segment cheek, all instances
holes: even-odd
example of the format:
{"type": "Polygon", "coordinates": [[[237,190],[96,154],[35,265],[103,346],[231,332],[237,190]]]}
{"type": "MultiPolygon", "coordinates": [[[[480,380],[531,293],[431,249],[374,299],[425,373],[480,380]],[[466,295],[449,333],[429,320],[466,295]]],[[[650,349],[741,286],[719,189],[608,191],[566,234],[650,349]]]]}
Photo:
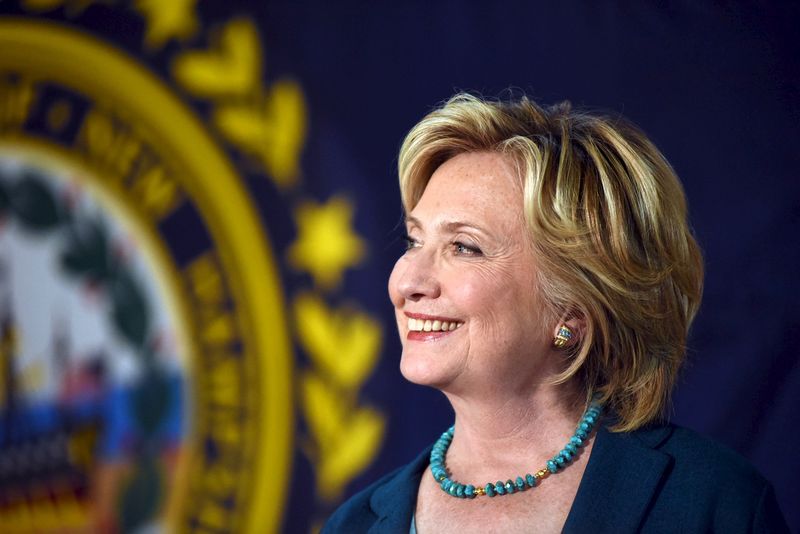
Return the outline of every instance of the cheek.
{"type": "Polygon", "coordinates": [[[508,270],[477,269],[468,279],[462,279],[459,288],[460,300],[475,316],[475,334],[486,339],[507,338],[511,332],[522,328],[537,311],[531,299],[532,288],[508,270]]]}
{"type": "Polygon", "coordinates": [[[402,258],[397,260],[397,261],[390,275],[388,283],[388,292],[390,300],[395,307],[402,307],[404,300],[400,292],[399,286],[399,282],[402,276],[403,271],[404,271],[402,258]]]}
{"type": "Polygon", "coordinates": [[[477,340],[496,340],[505,327],[508,320],[503,314],[508,311],[508,288],[479,276],[470,277],[453,280],[458,296],[458,307],[464,312],[470,316],[470,336],[477,336],[477,340]]]}
{"type": "Polygon", "coordinates": [[[454,276],[453,281],[454,289],[459,292],[462,302],[468,304],[472,310],[484,310],[488,312],[493,312],[500,308],[504,308],[503,304],[508,302],[509,297],[513,298],[516,286],[513,282],[513,277],[504,271],[489,268],[480,264],[466,276],[454,276]]]}

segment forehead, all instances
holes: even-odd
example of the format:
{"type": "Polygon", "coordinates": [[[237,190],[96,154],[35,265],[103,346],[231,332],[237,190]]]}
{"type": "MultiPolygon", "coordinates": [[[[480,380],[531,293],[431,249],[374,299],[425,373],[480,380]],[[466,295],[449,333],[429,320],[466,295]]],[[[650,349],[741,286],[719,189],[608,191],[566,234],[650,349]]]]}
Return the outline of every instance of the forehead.
{"type": "Polygon", "coordinates": [[[521,231],[523,223],[523,206],[522,187],[511,159],[507,156],[493,152],[471,152],[457,155],[443,163],[432,175],[417,205],[412,209],[411,214],[414,218],[435,223],[451,218],[473,222],[481,226],[497,226],[500,231],[521,231]]]}

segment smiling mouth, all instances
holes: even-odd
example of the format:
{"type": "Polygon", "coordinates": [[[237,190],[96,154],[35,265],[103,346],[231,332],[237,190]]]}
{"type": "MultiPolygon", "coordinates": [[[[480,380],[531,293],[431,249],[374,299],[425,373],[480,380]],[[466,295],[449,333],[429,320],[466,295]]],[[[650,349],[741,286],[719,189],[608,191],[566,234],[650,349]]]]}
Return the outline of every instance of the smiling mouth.
{"type": "Polygon", "coordinates": [[[447,332],[455,330],[464,324],[463,322],[453,321],[447,321],[436,319],[421,319],[410,317],[409,316],[407,326],[409,332],[447,332]]]}

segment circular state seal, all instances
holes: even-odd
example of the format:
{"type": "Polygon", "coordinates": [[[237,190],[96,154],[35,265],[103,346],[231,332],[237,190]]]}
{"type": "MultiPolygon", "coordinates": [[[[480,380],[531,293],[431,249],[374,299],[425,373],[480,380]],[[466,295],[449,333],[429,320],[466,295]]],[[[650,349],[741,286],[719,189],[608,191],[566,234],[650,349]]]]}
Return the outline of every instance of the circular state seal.
{"type": "Polygon", "coordinates": [[[144,66],[106,43],[58,24],[0,17],[0,235],[15,259],[0,257],[0,382],[2,388],[0,456],[16,459],[0,466],[0,523],[41,530],[56,525],[80,528],[105,527],[128,529],[166,526],[178,530],[218,532],[268,532],[278,528],[291,460],[291,355],[276,267],[265,235],[238,175],[193,113],[144,66]],[[40,275],[25,270],[35,256],[47,267],[40,275]],[[37,484],[22,484],[36,460],[37,484]]]}

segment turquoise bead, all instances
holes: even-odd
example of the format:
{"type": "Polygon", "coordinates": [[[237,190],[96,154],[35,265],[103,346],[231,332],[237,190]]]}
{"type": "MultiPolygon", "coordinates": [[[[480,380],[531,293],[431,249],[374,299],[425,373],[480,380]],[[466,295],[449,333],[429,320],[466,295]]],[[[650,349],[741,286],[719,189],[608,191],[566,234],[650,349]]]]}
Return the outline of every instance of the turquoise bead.
{"type": "Polygon", "coordinates": [[[533,488],[536,484],[536,477],[530,474],[526,474],[525,480],[529,487],[533,488]]]}
{"type": "Polygon", "coordinates": [[[504,485],[502,481],[498,481],[495,485],[495,492],[499,495],[503,495],[506,493],[504,485]]]}
{"type": "Polygon", "coordinates": [[[580,429],[587,432],[591,429],[591,425],[590,424],[586,422],[582,422],[579,426],[580,429]]]}
{"type": "Polygon", "coordinates": [[[507,480],[504,486],[505,489],[507,494],[511,494],[515,492],[516,491],[516,487],[513,481],[509,479],[510,480],[507,480]]]}
{"type": "Polygon", "coordinates": [[[463,498],[465,494],[465,487],[461,484],[459,484],[456,491],[456,496],[460,498],[463,498]]]}
{"type": "Polygon", "coordinates": [[[518,476],[516,479],[515,484],[517,492],[518,491],[523,491],[525,488],[525,482],[522,477],[518,476]]]}
{"type": "Polygon", "coordinates": [[[440,486],[444,491],[448,491],[451,483],[450,479],[446,478],[441,482],[440,486]]]}
{"type": "Polygon", "coordinates": [[[577,446],[573,443],[571,442],[566,445],[564,450],[568,451],[572,454],[574,455],[577,451],[577,446]]]}
{"type": "Polygon", "coordinates": [[[494,497],[495,495],[494,485],[491,483],[487,483],[484,488],[485,493],[490,497],[494,497]]]}
{"type": "Polygon", "coordinates": [[[550,473],[556,473],[558,469],[556,462],[552,460],[549,460],[546,465],[550,473]]]}
{"type": "Polygon", "coordinates": [[[575,435],[583,440],[586,440],[588,436],[588,434],[586,431],[582,430],[578,430],[575,435]]]}
{"type": "Polygon", "coordinates": [[[571,461],[573,457],[573,453],[569,450],[565,448],[565,449],[561,451],[560,455],[567,461],[571,461]]]}
{"type": "Polygon", "coordinates": [[[570,440],[570,442],[574,444],[578,447],[580,447],[584,444],[583,443],[584,440],[577,436],[573,436],[570,440]]]}
{"type": "Polygon", "coordinates": [[[475,496],[475,488],[473,485],[469,484],[464,489],[464,493],[465,497],[470,498],[474,498],[475,496]]]}
{"type": "Polygon", "coordinates": [[[559,455],[554,458],[554,459],[559,468],[561,467],[565,464],[565,460],[563,456],[559,455]]]}

